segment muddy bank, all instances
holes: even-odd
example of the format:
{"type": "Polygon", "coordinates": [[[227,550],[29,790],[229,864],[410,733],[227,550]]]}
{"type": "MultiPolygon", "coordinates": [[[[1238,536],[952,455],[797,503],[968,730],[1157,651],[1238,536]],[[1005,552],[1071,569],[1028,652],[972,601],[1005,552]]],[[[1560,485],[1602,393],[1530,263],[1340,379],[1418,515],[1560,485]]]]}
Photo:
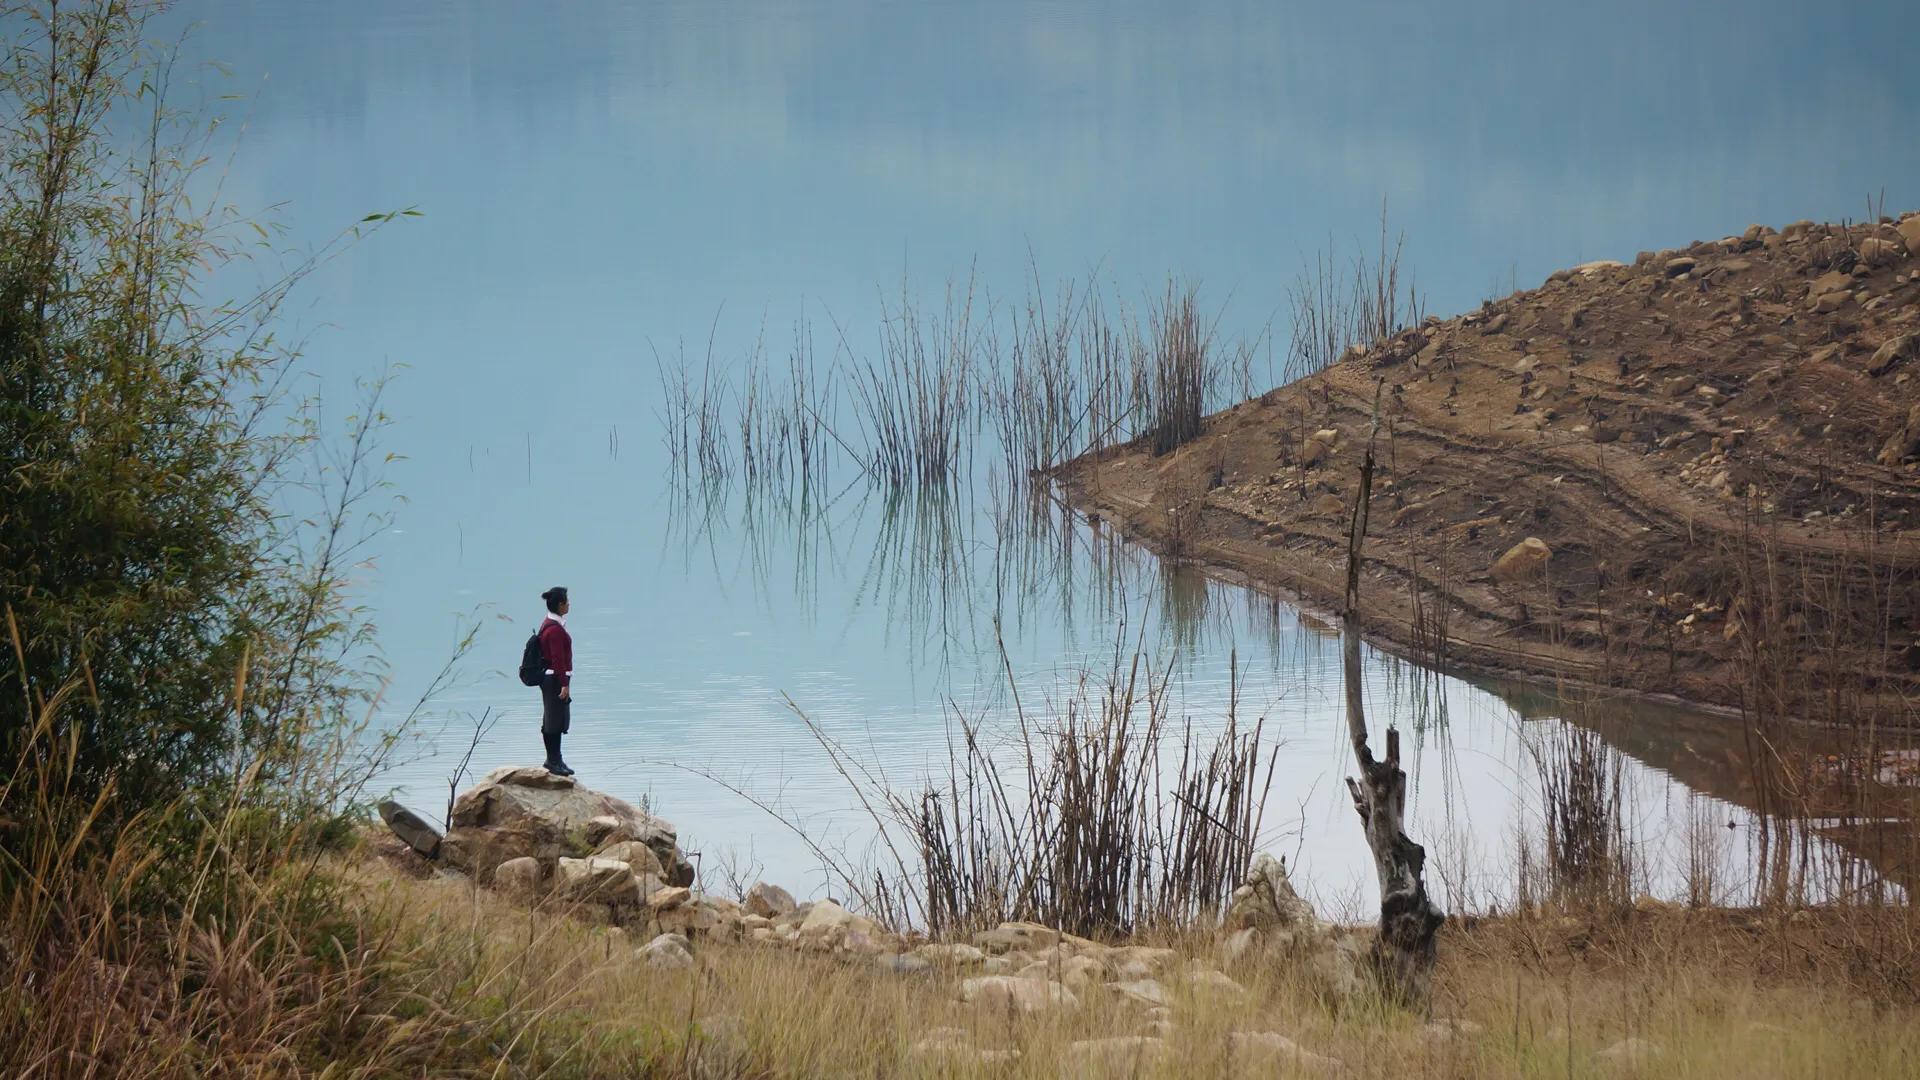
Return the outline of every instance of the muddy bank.
{"type": "Polygon", "coordinates": [[[1344,585],[1344,527],[1377,386],[1381,403],[1379,459],[1363,589],[1365,627],[1378,640],[1426,664],[1664,696],[1758,716],[1913,726],[1920,701],[1920,259],[1920,215],[1872,226],[1793,225],[1574,269],[1461,317],[1429,321],[1315,375],[1208,418],[1202,436],[1162,457],[1133,444],[1070,461],[1056,476],[1073,505],[1171,557],[1192,560],[1335,611],[1344,585]]]}

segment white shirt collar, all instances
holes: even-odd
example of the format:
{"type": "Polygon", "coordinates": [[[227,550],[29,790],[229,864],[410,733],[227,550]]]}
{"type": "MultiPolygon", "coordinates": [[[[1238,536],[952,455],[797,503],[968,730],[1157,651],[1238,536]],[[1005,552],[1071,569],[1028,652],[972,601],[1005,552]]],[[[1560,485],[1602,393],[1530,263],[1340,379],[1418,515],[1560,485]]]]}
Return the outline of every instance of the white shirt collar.
{"type": "Polygon", "coordinates": [[[546,619],[559,623],[565,628],[566,620],[564,616],[550,612],[546,614],[546,619]]]}

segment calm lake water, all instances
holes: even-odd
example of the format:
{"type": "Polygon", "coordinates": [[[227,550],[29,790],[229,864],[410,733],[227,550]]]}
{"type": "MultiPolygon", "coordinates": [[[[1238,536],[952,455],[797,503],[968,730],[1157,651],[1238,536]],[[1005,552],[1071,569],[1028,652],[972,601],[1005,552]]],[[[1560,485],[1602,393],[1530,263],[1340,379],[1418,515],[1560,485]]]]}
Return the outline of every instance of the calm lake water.
{"type": "MultiPolygon", "coordinates": [[[[567,755],[584,780],[665,813],[708,868],[730,859],[804,893],[826,886],[817,861],[760,803],[857,856],[871,835],[795,706],[904,788],[945,765],[948,709],[1004,727],[1011,708],[999,644],[1030,706],[1138,636],[1178,673],[1175,716],[1219,724],[1237,662],[1240,717],[1263,716],[1278,759],[1262,837],[1324,906],[1357,913],[1372,903],[1372,873],[1344,787],[1338,641],[1284,607],[1154,560],[1060,515],[1004,517],[982,469],[940,506],[899,506],[844,471],[804,512],[770,500],[677,501],[660,444],[658,355],[712,353],[727,368],[764,334],[780,366],[799,318],[864,357],[877,349],[881,296],[931,297],[969,275],[1010,301],[1033,281],[1091,274],[1128,297],[1180,276],[1197,282],[1225,337],[1277,339],[1256,361],[1255,382],[1271,384],[1284,364],[1286,290],[1312,252],[1370,240],[1385,200],[1432,312],[1452,313],[1569,265],[1800,218],[1860,217],[1883,192],[1889,209],[1920,204],[1920,97],[1908,36],[1870,31],[1911,22],[1908,6],[1729,3],[1207,4],[257,3],[192,0],[165,21],[188,35],[175,99],[210,101],[230,122],[221,194],[249,211],[272,207],[291,247],[313,247],[373,210],[421,209],[315,273],[288,316],[320,389],[343,408],[353,378],[404,364],[386,399],[400,508],[359,579],[393,671],[384,719],[403,712],[443,662],[465,614],[486,620],[478,649],[383,782],[433,815],[477,714],[497,715],[474,768],[538,761],[537,698],[508,675],[548,584],[573,589],[578,703],[567,755]]],[[[1507,889],[1517,837],[1538,832],[1537,772],[1528,746],[1555,736],[1558,709],[1535,693],[1448,680],[1421,698],[1411,668],[1370,654],[1368,696],[1376,719],[1405,725],[1416,764],[1414,833],[1434,851],[1450,904],[1483,902],[1507,889]]],[[[1691,846],[1737,868],[1749,826],[1723,726],[1636,710],[1624,785],[1657,890],[1674,890],[1691,846]]]]}

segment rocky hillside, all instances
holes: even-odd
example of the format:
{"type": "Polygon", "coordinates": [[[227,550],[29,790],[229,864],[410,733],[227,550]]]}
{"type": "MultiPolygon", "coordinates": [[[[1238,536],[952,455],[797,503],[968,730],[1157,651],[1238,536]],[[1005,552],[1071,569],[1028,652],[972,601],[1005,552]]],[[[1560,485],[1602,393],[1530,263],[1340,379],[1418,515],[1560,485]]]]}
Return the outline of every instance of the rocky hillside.
{"type": "Polygon", "coordinates": [[[1912,722],[1920,691],[1920,586],[1920,214],[1868,225],[1756,225],[1737,236],[1557,271],[1544,283],[1450,320],[1431,319],[1313,376],[1209,418],[1201,437],[1164,457],[1133,445],[1070,462],[1060,476],[1076,505],[1165,552],[1231,571],[1332,611],[1343,590],[1343,530],[1378,387],[1379,459],[1362,601],[1370,634],[1430,662],[1657,693],[1782,715],[1912,722]]]}

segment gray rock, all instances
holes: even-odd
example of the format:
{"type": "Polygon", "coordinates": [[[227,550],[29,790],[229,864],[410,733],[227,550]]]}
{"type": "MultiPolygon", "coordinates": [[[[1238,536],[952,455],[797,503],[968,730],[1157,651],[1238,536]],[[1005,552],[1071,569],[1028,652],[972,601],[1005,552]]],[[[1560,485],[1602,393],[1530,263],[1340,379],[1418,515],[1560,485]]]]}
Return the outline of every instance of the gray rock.
{"type": "Polygon", "coordinates": [[[1920,213],[1905,218],[1896,226],[1896,230],[1899,234],[1908,253],[1920,258],[1920,213]]]}
{"type": "Polygon", "coordinates": [[[1079,999],[1059,983],[1028,979],[1005,975],[989,975],[965,979],[959,987],[961,1000],[969,1004],[1022,1013],[1036,1013],[1064,1007],[1078,1007],[1079,999]]]}
{"type": "Polygon", "coordinates": [[[749,889],[744,899],[744,905],[749,913],[771,919],[775,919],[794,911],[797,906],[793,897],[787,890],[766,882],[758,882],[749,889]]]}
{"type": "Polygon", "coordinates": [[[620,860],[593,857],[585,859],[562,858],[557,861],[555,888],[562,898],[573,902],[635,903],[638,898],[633,885],[634,875],[628,864],[620,860]]]}
{"type": "Polygon", "coordinates": [[[1883,375],[1904,359],[1920,358],[1920,334],[1907,334],[1890,339],[1882,344],[1870,358],[1867,369],[1868,376],[1877,377],[1883,375]]]}
{"type": "Polygon", "coordinates": [[[1315,922],[1315,914],[1311,906],[1294,891],[1282,862],[1263,852],[1254,858],[1245,882],[1233,892],[1224,924],[1229,931],[1247,928],[1267,930],[1315,922]]]}
{"type": "Polygon", "coordinates": [[[417,813],[389,798],[378,805],[378,812],[390,830],[413,850],[427,859],[435,859],[439,856],[442,843],[442,835],[434,826],[417,813]]]}
{"type": "Polygon", "coordinates": [[[1870,237],[1862,240],[1858,249],[1861,260],[1871,268],[1891,264],[1904,258],[1906,253],[1905,245],[1899,239],[1876,237],[1870,237]]]}
{"type": "Polygon", "coordinates": [[[927,959],[911,954],[882,954],[875,958],[876,964],[881,970],[900,975],[915,976],[925,976],[933,974],[933,965],[927,959]]]}
{"type": "Polygon", "coordinates": [[[595,857],[617,860],[626,863],[636,875],[653,875],[664,879],[665,871],[653,849],[638,840],[620,840],[604,845],[594,853],[595,857]]]}
{"type": "Polygon", "coordinates": [[[974,946],[963,943],[931,943],[915,949],[915,954],[933,963],[953,967],[973,967],[982,965],[987,958],[984,952],[974,946]]]}
{"type": "Polygon", "coordinates": [[[492,879],[493,886],[500,891],[523,901],[534,899],[545,891],[544,869],[539,861],[531,857],[519,857],[503,863],[496,867],[492,879]]]}
{"type": "Polygon", "coordinates": [[[584,857],[608,843],[624,839],[640,841],[656,855],[670,883],[691,883],[693,869],[679,851],[674,826],[617,798],[576,784],[572,778],[557,776],[535,767],[498,769],[457,798],[441,851],[446,861],[486,882],[501,863],[523,856],[550,862],[562,857],[584,857]]]}
{"type": "Polygon", "coordinates": [[[1528,537],[1504,553],[1492,566],[1491,573],[1494,579],[1501,582],[1516,582],[1532,580],[1543,575],[1552,553],[1548,545],[1536,537],[1528,537]]]}
{"type": "Polygon", "coordinates": [[[662,933],[638,950],[637,955],[647,967],[657,970],[676,970],[692,968],[693,961],[687,939],[679,934],[662,933]]]}
{"type": "Polygon", "coordinates": [[[1165,988],[1157,981],[1150,978],[1128,982],[1120,982],[1109,984],[1109,988],[1128,1000],[1151,1007],[1164,1007],[1169,1004],[1170,998],[1165,988]]]}

